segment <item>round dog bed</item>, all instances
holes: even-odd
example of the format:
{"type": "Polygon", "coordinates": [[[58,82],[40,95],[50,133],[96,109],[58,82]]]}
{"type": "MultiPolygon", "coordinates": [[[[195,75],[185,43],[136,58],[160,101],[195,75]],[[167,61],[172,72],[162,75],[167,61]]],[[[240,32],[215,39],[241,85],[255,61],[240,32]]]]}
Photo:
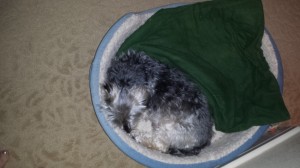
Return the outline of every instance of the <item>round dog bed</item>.
{"type": "MultiPolygon", "coordinates": [[[[122,130],[112,128],[101,111],[100,105],[99,84],[106,78],[105,74],[106,70],[110,64],[110,61],[114,56],[125,39],[142,25],[157,11],[162,8],[170,8],[179,6],[184,4],[175,4],[166,6],[153,9],[138,13],[130,13],[125,15],[114,24],[107,33],[101,42],[98,48],[90,69],[90,85],[92,100],[95,112],[101,125],[106,133],[116,146],[127,155],[138,162],[149,167],[215,167],[226,163],[236,158],[255,143],[264,133],[267,130],[268,126],[257,126],[241,132],[226,134],[215,130],[211,145],[203,149],[199,155],[186,157],[178,157],[151,150],[137,143],[122,130]]],[[[266,30],[263,37],[262,46],[264,55],[270,67],[270,70],[277,79],[282,92],[283,82],[281,62],[279,54],[271,37],[267,30],[266,30]]]]}

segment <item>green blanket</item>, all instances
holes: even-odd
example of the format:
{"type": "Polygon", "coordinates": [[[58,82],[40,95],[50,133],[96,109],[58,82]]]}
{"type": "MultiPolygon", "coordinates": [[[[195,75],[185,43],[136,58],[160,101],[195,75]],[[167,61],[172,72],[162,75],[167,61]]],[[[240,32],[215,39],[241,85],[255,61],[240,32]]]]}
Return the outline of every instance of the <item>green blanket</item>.
{"type": "Polygon", "coordinates": [[[264,30],[264,18],[262,5],[260,0],[217,0],[194,4],[173,8],[160,10],[151,17],[137,30],[125,40],[118,52],[118,53],[125,52],[129,49],[133,49],[139,51],[143,51],[154,58],[173,67],[177,67],[187,74],[192,80],[196,82],[206,95],[208,99],[210,110],[214,119],[216,129],[225,132],[230,132],[241,131],[255,125],[263,125],[278,122],[289,119],[289,114],[282,99],[277,81],[270,71],[261,49],[261,43],[264,30]]]}

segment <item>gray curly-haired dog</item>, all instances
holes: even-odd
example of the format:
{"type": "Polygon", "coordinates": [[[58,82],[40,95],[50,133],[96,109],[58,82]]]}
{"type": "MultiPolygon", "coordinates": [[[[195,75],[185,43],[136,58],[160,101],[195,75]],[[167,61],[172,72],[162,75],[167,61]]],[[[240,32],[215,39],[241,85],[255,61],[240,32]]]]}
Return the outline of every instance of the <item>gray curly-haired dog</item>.
{"type": "Polygon", "coordinates": [[[100,86],[102,101],[102,108],[112,125],[125,130],[133,138],[139,143],[147,147],[178,156],[188,156],[198,154],[202,148],[209,144],[212,136],[212,128],[213,122],[209,112],[206,98],[196,85],[189,80],[183,73],[176,69],[172,68],[153,59],[142,52],[129,51],[129,52],[113,59],[110,66],[107,70],[107,80],[100,86]]]}

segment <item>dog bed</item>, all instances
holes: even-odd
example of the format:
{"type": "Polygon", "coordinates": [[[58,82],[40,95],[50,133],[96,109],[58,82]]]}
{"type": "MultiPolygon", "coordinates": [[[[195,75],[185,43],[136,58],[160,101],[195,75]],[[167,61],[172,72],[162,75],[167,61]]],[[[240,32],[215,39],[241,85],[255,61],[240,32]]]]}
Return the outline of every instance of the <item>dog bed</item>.
{"type": "MultiPolygon", "coordinates": [[[[155,13],[160,9],[165,8],[172,8],[180,6],[185,4],[175,4],[153,9],[138,13],[129,13],[124,16],[115,23],[107,33],[101,42],[98,48],[90,70],[90,86],[93,105],[97,116],[100,123],[106,133],[116,146],[131,158],[144,165],[151,167],[215,167],[224,164],[237,157],[252,145],[261,137],[268,127],[267,125],[263,126],[254,126],[244,131],[233,133],[225,133],[215,130],[211,145],[203,149],[199,155],[186,157],[178,157],[152,150],[149,149],[137,143],[122,130],[118,129],[113,129],[106,119],[100,108],[99,83],[102,83],[106,77],[105,73],[111,61],[126,38],[127,38],[142,25],[155,13]]],[[[283,83],[282,70],[279,54],[273,41],[266,29],[263,36],[262,45],[263,53],[270,67],[270,70],[277,79],[282,92],[283,83]]]]}

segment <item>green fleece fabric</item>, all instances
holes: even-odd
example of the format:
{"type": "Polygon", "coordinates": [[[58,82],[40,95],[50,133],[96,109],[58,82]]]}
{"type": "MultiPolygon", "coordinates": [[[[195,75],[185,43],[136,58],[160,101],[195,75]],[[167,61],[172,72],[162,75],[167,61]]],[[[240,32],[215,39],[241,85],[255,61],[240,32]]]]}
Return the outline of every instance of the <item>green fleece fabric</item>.
{"type": "Polygon", "coordinates": [[[148,19],[141,27],[128,37],[119,49],[118,53],[125,52],[130,49],[138,51],[142,51],[154,58],[173,67],[179,68],[189,76],[192,80],[196,82],[206,95],[208,99],[210,110],[214,119],[215,125],[217,130],[229,133],[244,130],[252,126],[269,124],[289,119],[289,114],[284,104],[277,81],[270,71],[261,49],[262,38],[264,31],[264,18],[262,4],[260,0],[216,0],[199,3],[167,9],[161,9],[148,19]]]}

